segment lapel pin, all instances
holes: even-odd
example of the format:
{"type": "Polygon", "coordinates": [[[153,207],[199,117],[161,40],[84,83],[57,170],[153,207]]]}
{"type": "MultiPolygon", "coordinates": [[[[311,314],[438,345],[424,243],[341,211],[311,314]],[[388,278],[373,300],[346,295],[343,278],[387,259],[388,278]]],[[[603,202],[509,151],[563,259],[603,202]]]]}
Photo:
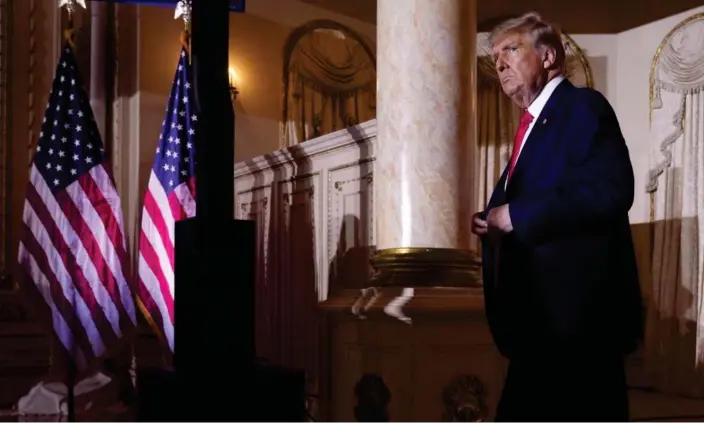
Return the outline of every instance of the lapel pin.
{"type": "Polygon", "coordinates": [[[547,122],[547,118],[544,118],[542,122],[542,124],[546,124],[547,122]]]}

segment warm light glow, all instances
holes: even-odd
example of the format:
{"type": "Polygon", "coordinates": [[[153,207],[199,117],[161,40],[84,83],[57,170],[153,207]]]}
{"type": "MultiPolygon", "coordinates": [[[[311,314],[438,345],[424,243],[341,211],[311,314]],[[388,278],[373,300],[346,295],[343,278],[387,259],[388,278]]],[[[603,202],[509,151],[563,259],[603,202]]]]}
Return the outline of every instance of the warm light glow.
{"type": "Polygon", "coordinates": [[[229,80],[230,86],[236,86],[237,73],[236,72],[234,69],[235,68],[230,67],[228,70],[229,80]]]}

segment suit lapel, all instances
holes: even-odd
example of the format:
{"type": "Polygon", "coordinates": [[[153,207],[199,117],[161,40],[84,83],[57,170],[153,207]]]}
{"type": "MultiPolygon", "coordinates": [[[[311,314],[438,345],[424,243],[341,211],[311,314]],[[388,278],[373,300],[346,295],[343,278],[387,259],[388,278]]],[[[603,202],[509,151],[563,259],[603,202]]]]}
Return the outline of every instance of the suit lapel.
{"type": "Polygon", "coordinates": [[[574,87],[566,78],[556,87],[545,106],[536,120],[516,163],[514,171],[506,189],[508,191],[517,179],[521,177],[524,168],[534,161],[534,157],[539,157],[543,145],[540,141],[544,136],[545,132],[549,129],[556,112],[560,110],[560,106],[574,87]]]}

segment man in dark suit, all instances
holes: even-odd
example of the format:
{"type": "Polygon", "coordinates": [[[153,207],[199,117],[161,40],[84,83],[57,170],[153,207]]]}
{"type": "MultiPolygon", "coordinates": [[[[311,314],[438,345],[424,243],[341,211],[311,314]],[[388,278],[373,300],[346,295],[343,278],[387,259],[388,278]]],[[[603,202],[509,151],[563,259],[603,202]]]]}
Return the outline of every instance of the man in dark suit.
{"type": "Polygon", "coordinates": [[[524,110],[516,135],[511,160],[497,184],[486,210],[473,215],[472,230],[482,238],[484,287],[487,318],[498,349],[510,362],[496,418],[503,421],[558,420],[628,420],[628,404],[624,365],[625,355],[634,350],[642,336],[642,302],[628,217],[634,194],[634,177],[627,147],[612,107],[600,93],[588,88],[577,88],[564,78],[565,52],[559,31],[533,12],[500,25],[490,36],[498,75],[504,92],[524,110]]]}

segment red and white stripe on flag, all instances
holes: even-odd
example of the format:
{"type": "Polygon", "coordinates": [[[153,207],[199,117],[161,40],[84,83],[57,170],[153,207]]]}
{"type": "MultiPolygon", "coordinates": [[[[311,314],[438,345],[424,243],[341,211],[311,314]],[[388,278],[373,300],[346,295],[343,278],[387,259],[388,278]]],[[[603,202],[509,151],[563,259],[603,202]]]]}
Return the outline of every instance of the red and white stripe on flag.
{"type": "Polygon", "coordinates": [[[51,316],[51,325],[59,343],[74,360],[79,370],[84,369],[119,343],[122,338],[136,327],[136,314],[131,290],[127,280],[127,256],[120,205],[117,193],[103,165],[96,166],[57,195],[53,194],[46,181],[34,165],[31,170],[23,216],[24,231],[19,247],[19,262],[47,309],[45,313],[51,316]]]}
{"type": "Polygon", "coordinates": [[[174,352],[174,267],[175,225],[177,221],[193,217],[196,213],[195,194],[195,152],[198,127],[198,116],[191,100],[192,90],[191,68],[187,53],[183,48],[178,63],[152,168],[144,201],[139,241],[137,295],[144,313],[162,338],[170,351],[174,352]]]}
{"type": "Polygon", "coordinates": [[[128,282],[128,261],[120,200],[113,181],[104,165],[104,150],[87,96],[83,88],[71,47],[67,43],[59,59],[30,172],[23,214],[23,233],[20,240],[18,258],[23,274],[22,285],[36,302],[39,313],[46,318],[59,346],[72,359],[80,372],[121,343],[124,337],[135,329],[137,325],[133,293],[128,282]]]}

